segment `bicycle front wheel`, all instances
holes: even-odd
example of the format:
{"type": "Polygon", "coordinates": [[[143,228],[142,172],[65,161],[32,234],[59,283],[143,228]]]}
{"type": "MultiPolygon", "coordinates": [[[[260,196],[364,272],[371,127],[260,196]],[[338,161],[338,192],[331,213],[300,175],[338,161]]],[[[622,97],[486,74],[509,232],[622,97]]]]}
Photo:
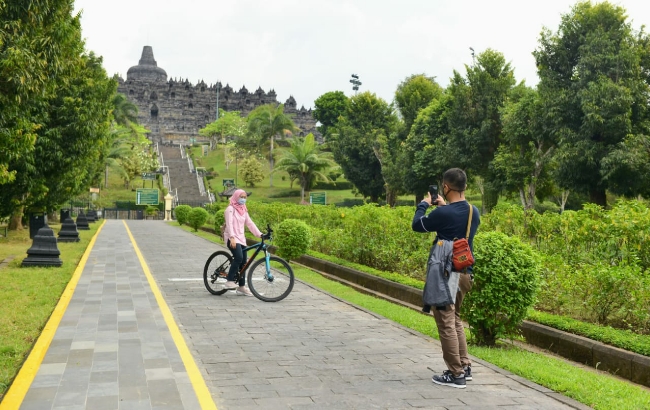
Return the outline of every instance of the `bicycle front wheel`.
{"type": "Polygon", "coordinates": [[[217,251],[210,256],[206,262],[203,275],[205,286],[209,292],[215,295],[220,295],[228,291],[224,287],[231,264],[233,259],[230,253],[223,251],[217,251]]]}
{"type": "Polygon", "coordinates": [[[276,256],[270,256],[269,264],[270,268],[267,272],[266,260],[265,258],[258,260],[252,265],[248,271],[247,280],[249,288],[255,297],[263,301],[268,302],[276,302],[281,300],[288,296],[294,285],[294,274],[292,269],[286,261],[276,256]]]}

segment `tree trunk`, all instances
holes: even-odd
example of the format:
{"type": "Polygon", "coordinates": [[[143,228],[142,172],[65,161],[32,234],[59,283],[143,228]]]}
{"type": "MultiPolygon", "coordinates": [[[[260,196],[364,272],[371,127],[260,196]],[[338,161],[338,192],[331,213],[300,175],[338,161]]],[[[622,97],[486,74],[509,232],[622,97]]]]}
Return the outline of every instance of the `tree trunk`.
{"type": "Polygon", "coordinates": [[[18,231],[24,229],[23,225],[22,224],[22,220],[24,212],[24,206],[20,206],[11,215],[8,227],[9,230],[16,230],[18,231]]]}
{"type": "Polygon", "coordinates": [[[607,201],[606,194],[605,190],[599,189],[595,189],[590,191],[589,196],[590,194],[590,202],[594,203],[601,206],[606,207],[607,205],[607,201]]]}
{"type": "Polygon", "coordinates": [[[387,186],[386,189],[386,204],[393,208],[395,207],[396,203],[397,196],[395,195],[394,190],[387,186]]]}
{"type": "Polygon", "coordinates": [[[305,187],[301,185],[301,200],[300,202],[301,204],[305,202],[304,200],[305,194],[305,187]]]}
{"type": "Polygon", "coordinates": [[[273,173],[272,175],[274,162],[273,159],[274,137],[273,134],[271,137],[270,144],[270,162],[270,172],[271,170],[270,177],[270,187],[273,187],[273,173]]]}
{"type": "Polygon", "coordinates": [[[105,188],[108,188],[108,178],[109,168],[107,164],[105,167],[105,185],[104,183],[105,188]]]}

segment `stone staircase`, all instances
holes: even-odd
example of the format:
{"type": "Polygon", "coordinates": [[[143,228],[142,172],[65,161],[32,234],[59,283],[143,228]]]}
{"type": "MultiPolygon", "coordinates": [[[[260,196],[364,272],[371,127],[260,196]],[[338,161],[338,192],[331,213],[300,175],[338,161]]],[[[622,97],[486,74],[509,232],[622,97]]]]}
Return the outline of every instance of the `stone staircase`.
{"type": "Polygon", "coordinates": [[[179,146],[160,146],[159,149],[163,157],[164,165],[168,167],[171,186],[170,192],[173,195],[177,193],[179,203],[196,202],[210,202],[209,198],[206,194],[202,196],[198,185],[196,173],[190,171],[187,158],[182,158],[179,146]]]}

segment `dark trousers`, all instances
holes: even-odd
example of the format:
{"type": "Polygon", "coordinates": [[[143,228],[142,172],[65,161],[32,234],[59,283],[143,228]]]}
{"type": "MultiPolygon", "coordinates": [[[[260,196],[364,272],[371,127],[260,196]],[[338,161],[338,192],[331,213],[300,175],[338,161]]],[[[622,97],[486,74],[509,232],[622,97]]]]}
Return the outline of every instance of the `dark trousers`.
{"type": "Polygon", "coordinates": [[[437,324],[440,340],[442,346],[443,358],[447,365],[448,369],[452,372],[454,376],[459,376],[464,373],[464,367],[471,365],[471,362],[468,356],[466,338],[460,316],[460,309],[464,298],[467,292],[471,291],[472,283],[469,274],[461,273],[459,283],[459,289],[456,298],[455,304],[447,306],[445,310],[439,310],[435,309],[433,313],[437,324]]]}
{"type": "MultiPolygon", "coordinates": [[[[237,277],[239,269],[245,264],[247,257],[247,252],[243,250],[243,246],[241,244],[237,243],[235,248],[230,247],[230,241],[228,241],[228,249],[232,252],[234,259],[230,267],[227,278],[228,281],[234,281],[237,277]]],[[[239,286],[245,286],[245,275],[242,274],[239,280],[239,286]]]]}

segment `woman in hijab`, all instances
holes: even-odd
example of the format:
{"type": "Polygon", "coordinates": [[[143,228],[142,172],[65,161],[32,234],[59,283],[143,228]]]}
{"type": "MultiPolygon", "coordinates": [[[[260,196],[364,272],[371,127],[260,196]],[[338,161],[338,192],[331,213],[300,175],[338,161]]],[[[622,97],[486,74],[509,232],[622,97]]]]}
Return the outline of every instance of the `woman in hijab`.
{"type": "Polygon", "coordinates": [[[230,198],[230,202],[225,211],[225,216],[226,228],[224,232],[224,241],[232,253],[234,258],[229,270],[227,280],[224,287],[231,290],[236,289],[236,294],[244,296],[252,296],[251,292],[245,285],[245,277],[241,275],[238,285],[235,281],[238,271],[246,261],[247,257],[246,253],[243,249],[246,245],[246,241],[244,233],[244,227],[247,226],[252,234],[258,237],[262,238],[262,233],[257,227],[250,217],[246,206],[247,194],[243,189],[237,189],[230,198]]]}

